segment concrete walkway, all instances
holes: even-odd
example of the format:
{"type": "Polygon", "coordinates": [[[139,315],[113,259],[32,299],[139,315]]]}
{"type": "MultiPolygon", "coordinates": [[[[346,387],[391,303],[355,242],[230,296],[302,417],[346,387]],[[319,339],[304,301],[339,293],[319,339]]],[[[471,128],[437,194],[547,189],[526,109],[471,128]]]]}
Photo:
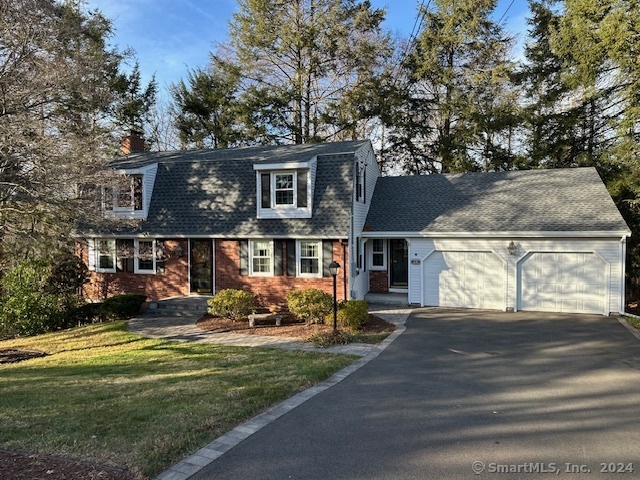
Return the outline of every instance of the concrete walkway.
{"type": "Polygon", "coordinates": [[[180,307],[177,311],[150,310],[140,317],[131,319],[127,325],[129,331],[148,338],[161,338],[176,341],[187,341],[248,347],[279,348],[330,353],[359,355],[360,359],[323,382],[297,394],[233,429],[159,475],[155,480],[185,480],[197,473],[237,445],[277,419],[321,393],[336,385],[375,358],[393,342],[405,329],[404,324],[412,309],[407,306],[378,304],[369,304],[370,312],[396,325],[396,330],[382,342],[376,345],[362,344],[339,345],[328,348],[318,348],[308,343],[279,337],[207,332],[196,327],[195,323],[202,315],[202,309],[192,307],[197,300],[185,298],[172,301],[180,307]]]}

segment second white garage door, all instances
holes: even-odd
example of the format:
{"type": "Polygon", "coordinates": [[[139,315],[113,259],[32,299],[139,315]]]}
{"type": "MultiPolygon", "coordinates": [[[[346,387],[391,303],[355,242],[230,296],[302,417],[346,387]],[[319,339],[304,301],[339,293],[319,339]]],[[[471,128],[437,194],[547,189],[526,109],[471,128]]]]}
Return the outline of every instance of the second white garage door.
{"type": "Polygon", "coordinates": [[[455,251],[435,251],[424,261],[424,305],[437,306],[488,309],[498,309],[503,310],[505,306],[505,268],[501,260],[493,252],[455,251]]]}
{"type": "Polygon", "coordinates": [[[520,289],[520,310],[578,313],[605,313],[605,306],[606,296],[605,292],[606,270],[605,265],[594,253],[543,253],[539,252],[531,254],[522,261],[519,275],[520,289]]]}

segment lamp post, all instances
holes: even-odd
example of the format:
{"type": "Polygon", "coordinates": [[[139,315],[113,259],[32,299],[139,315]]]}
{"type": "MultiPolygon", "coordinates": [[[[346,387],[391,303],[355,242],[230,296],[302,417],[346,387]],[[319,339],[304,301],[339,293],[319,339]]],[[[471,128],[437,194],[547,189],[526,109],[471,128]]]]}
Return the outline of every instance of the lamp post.
{"type": "Polygon", "coordinates": [[[340,265],[334,260],[328,265],[329,271],[333,278],[333,332],[336,333],[337,329],[337,297],[336,280],[340,267],[340,265]]]}

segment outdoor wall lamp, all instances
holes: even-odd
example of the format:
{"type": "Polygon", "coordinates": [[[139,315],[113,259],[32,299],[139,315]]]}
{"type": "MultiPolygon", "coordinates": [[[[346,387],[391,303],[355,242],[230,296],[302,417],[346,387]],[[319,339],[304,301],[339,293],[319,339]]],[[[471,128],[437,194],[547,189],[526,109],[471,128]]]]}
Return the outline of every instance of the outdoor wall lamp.
{"type": "Polygon", "coordinates": [[[514,255],[517,253],[517,248],[516,244],[512,241],[508,244],[507,249],[509,254],[513,256],[514,255]]]}
{"type": "Polygon", "coordinates": [[[329,271],[333,278],[333,332],[336,333],[337,329],[337,295],[336,282],[337,276],[339,272],[340,266],[335,260],[333,260],[328,266],[329,271]]]}
{"type": "Polygon", "coordinates": [[[178,244],[174,249],[175,254],[180,258],[184,256],[184,249],[181,244],[178,244]]]}

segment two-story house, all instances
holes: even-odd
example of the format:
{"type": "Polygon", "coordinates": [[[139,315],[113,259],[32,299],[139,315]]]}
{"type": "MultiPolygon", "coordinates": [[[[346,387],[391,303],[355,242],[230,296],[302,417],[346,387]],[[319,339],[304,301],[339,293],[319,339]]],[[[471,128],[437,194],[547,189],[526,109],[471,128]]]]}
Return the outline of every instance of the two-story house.
{"type": "Polygon", "coordinates": [[[594,168],[582,168],[399,177],[381,177],[369,140],[334,143],[132,154],[115,161],[111,167],[126,181],[103,192],[104,214],[124,221],[113,229],[85,228],[80,242],[82,255],[91,270],[91,282],[86,288],[87,297],[97,299],[121,292],[142,292],[152,299],[195,294],[211,295],[227,287],[251,290],[263,304],[282,302],[288,290],[315,287],[331,293],[334,284],[327,267],[335,259],[342,267],[337,279],[339,299],[364,298],[368,292],[401,294],[407,304],[443,307],[597,313],[623,312],[626,244],[630,232],[594,168]]]}
{"type": "Polygon", "coordinates": [[[339,298],[361,298],[369,288],[352,259],[362,256],[354,239],[360,236],[378,174],[377,164],[369,140],[334,143],[152,153],[133,153],[114,162],[111,166],[116,174],[126,176],[124,184],[103,192],[105,214],[127,221],[110,230],[88,228],[83,231],[82,254],[91,272],[91,282],[86,288],[87,297],[97,299],[121,292],[141,292],[154,299],[193,294],[211,294],[226,288],[246,289],[256,293],[263,303],[281,302],[289,290],[315,287],[331,293],[334,284],[326,266],[334,259],[342,266],[337,279],[339,298]]]}

